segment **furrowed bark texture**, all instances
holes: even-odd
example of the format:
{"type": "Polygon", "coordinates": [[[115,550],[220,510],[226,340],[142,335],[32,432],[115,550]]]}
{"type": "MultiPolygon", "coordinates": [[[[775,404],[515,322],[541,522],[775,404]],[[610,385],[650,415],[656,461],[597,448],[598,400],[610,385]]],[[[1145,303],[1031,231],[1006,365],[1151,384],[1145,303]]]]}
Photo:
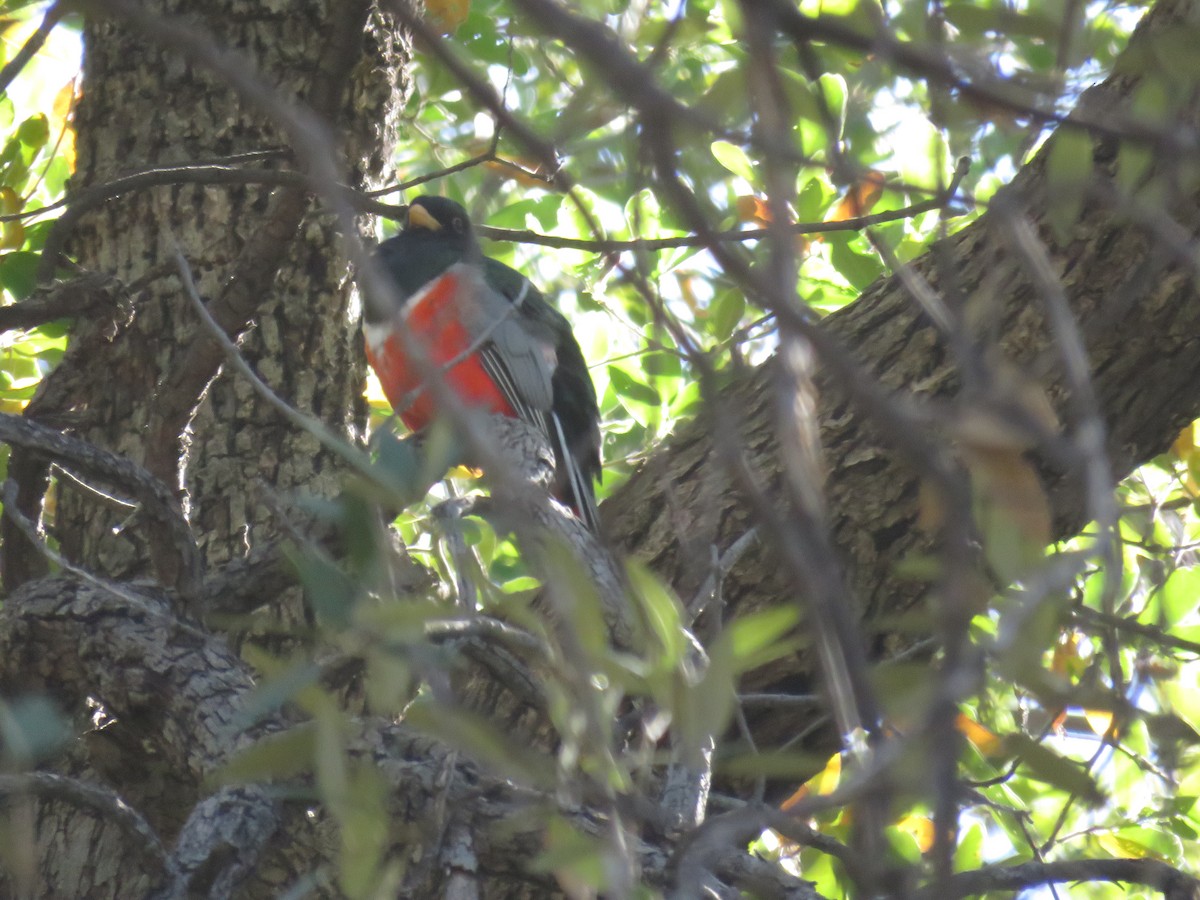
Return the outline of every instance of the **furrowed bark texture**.
{"type": "MultiPolygon", "coordinates": [[[[263,283],[228,321],[240,332],[239,318],[254,323],[241,342],[244,354],[281,396],[352,438],[360,436],[366,411],[361,398],[364,364],[357,328],[358,308],[330,219],[316,213],[300,189],[185,184],[142,191],[109,202],[83,220],[68,246],[80,265],[139,286],[127,321],[84,323],[72,340],[91,352],[75,355],[58,379],[73,382],[71,420],[80,435],[135,459],[185,490],[192,521],[209,562],[222,563],[278,532],[270,507],[294,489],[321,494],[337,489],[340,468],[312,437],[287,424],[239,378],[221,375],[189,354],[206,336],[174,273],[173,246],[182,247],[204,299],[218,298],[233,279],[260,278],[263,283]],[[265,231],[274,259],[243,260],[244,250],[265,231]],[[106,340],[88,340],[88,330],[117,331],[106,340]]],[[[351,183],[374,188],[387,176],[405,50],[394,27],[367,26],[366,4],[305,0],[276,4],[237,0],[220,3],[169,0],[149,7],[185,22],[246,59],[288,101],[299,99],[326,114],[351,183]]],[[[178,47],[164,47],[119,16],[105,17],[97,4],[87,23],[83,97],[78,109],[78,188],[142,168],[288,147],[289,141],[267,115],[234,92],[219,74],[185,60],[178,47]]],[[[125,577],[146,567],[145,539],[125,509],[103,506],[94,495],[67,488],[58,507],[57,527],[65,552],[91,569],[125,577]]]]}
{"type": "MultiPolygon", "coordinates": [[[[1108,204],[1089,200],[1063,241],[1049,225],[1051,209],[1062,200],[1047,183],[1046,164],[1054,138],[1005,191],[1035,224],[1082,332],[1099,401],[1108,429],[1106,445],[1118,477],[1167,448],[1182,426],[1200,415],[1200,304],[1195,269],[1166,250],[1162,235],[1108,204]]],[[[918,528],[918,479],[835,380],[820,379],[821,436],[826,458],[830,525],[847,573],[849,596],[878,651],[887,636],[872,632],[871,622],[910,610],[924,598],[924,586],[897,574],[897,564],[930,546],[918,528]]],[[[605,526],[627,551],[640,556],[688,600],[710,574],[713,547],[723,552],[755,524],[755,512],[737,488],[714,440],[712,419],[703,416],[688,424],[604,506],[605,526]]],[[[1062,370],[1056,342],[1025,261],[1012,251],[1004,220],[990,212],[912,264],[951,304],[956,293],[977,313],[984,308],[997,347],[1018,370],[1039,379],[1067,422],[1062,370]]],[[[945,341],[896,276],[878,280],[854,303],[822,323],[886,388],[952,404],[960,401],[960,373],[945,341]]],[[[741,376],[721,398],[741,419],[740,439],[763,484],[779,486],[782,466],[775,434],[772,363],[741,376]]],[[[799,600],[767,539],[755,543],[723,580],[727,616],[799,600]]],[[[1164,186],[1165,206],[1151,215],[1172,218],[1190,241],[1200,234],[1200,206],[1194,184],[1182,192],[1172,181],[1172,153],[1159,154],[1146,181],[1164,186]]],[[[1087,518],[1079,473],[1050,473],[1048,484],[1058,538],[1077,532],[1087,518]]],[[[1115,76],[1084,94],[1079,112],[1099,119],[1128,112],[1140,76],[1115,76]]],[[[810,684],[816,661],[803,651],[750,674],[742,683],[747,690],[810,684]]],[[[1151,32],[1198,13],[1195,2],[1162,2],[1142,27],[1142,47],[1151,32]]],[[[1118,142],[1099,137],[1092,142],[1096,176],[1110,188],[1117,164],[1118,142]]],[[[758,732],[766,740],[787,739],[804,725],[775,714],[758,732]]],[[[1176,120],[1182,133],[1196,125],[1200,97],[1194,91],[1176,120]]]]}
{"type": "MultiPolygon", "coordinates": [[[[175,248],[180,248],[210,309],[225,302],[221,323],[241,339],[243,353],[279,395],[353,441],[361,436],[365,418],[358,302],[330,215],[320,212],[307,189],[182,184],[142,190],[106,202],[86,215],[70,235],[68,251],[84,270],[114,275],[133,290],[117,310],[77,321],[69,353],[31,405],[30,414],[141,463],[179,492],[207,563],[222,564],[281,534],[275,511],[294,517],[289,495],[329,495],[340,487],[341,471],[333,456],[259,399],[241,377],[217,372],[222,358],[191,306],[176,273],[175,248]]],[[[391,178],[390,160],[409,49],[395,25],[365,0],[291,0],[287,2],[164,0],[143,8],[192,29],[191,48],[208,41],[243,57],[285,102],[305,102],[327,122],[348,183],[370,189],[391,178]]],[[[73,192],[149,167],[218,161],[239,154],[282,150],[277,160],[242,164],[294,167],[287,137],[266,110],[239,96],[221,76],[188,56],[189,46],[170,46],[143,31],[145,11],[122,17],[119,3],[87,4],[83,93],[77,113],[78,163],[73,192]]],[[[131,803],[166,843],[174,841],[195,803],[213,791],[204,781],[228,755],[231,733],[170,721],[154,706],[175,677],[167,656],[145,686],[145,705],[105,711],[110,727],[87,732],[61,771],[100,784],[131,803]]],[[[37,805],[38,853],[28,896],[141,897],[154,874],[110,819],[84,815],[70,802],[37,805]]],[[[130,508],[61,478],[53,524],[64,555],[88,570],[121,580],[149,573],[155,535],[130,508]]],[[[79,667],[81,690],[65,692],[64,702],[86,732],[86,698],[104,699],[99,683],[105,671],[122,674],[147,661],[120,651],[123,628],[137,627],[144,614],[134,605],[126,616],[100,615],[88,623],[98,643],[55,665],[79,667]]],[[[252,813],[226,821],[265,822],[275,813],[260,800],[215,795],[210,807],[249,805],[252,813]]],[[[242,696],[213,690],[210,701],[228,726],[237,716],[242,696]]],[[[34,629],[20,633],[31,654],[50,636],[34,629]]],[[[290,884],[314,863],[311,859],[286,869],[280,881],[290,884]]],[[[200,714],[180,705],[178,715],[200,714]]]]}
{"type": "MultiPolygon", "coordinates": [[[[176,818],[189,820],[172,855],[180,865],[189,862],[188,840],[207,852],[188,888],[209,890],[202,863],[219,872],[239,855],[252,867],[233,890],[206,895],[275,898],[300,879],[334,863],[339,841],[325,810],[310,816],[300,780],[296,800],[273,798],[260,788],[221,788],[194,809],[190,802],[231,757],[250,744],[296,723],[285,713],[265,714],[251,725],[244,713],[255,685],[252,670],[219,639],[181,622],[172,613],[168,597],[152,589],[125,598],[73,578],[51,578],[22,587],[0,611],[0,680],[8,689],[48,694],[69,708],[90,695],[134,728],[124,734],[154,745],[157,764],[140,772],[143,784],[120,796],[142,812],[170,772],[176,818]],[[219,837],[234,826],[240,830],[236,845],[219,837]]],[[[551,794],[515,787],[487,773],[438,742],[383,718],[364,718],[347,725],[348,763],[368,765],[383,792],[393,829],[391,851],[409,863],[404,896],[439,896],[455,865],[466,868],[486,897],[543,897],[555,895],[552,875],[528,873],[525,863],[542,853],[546,817],[559,812],[593,835],[605,827],[603,820],[561,806],[551,794]],[[470,836],[468,846],[452,852],[442,834],[459,828],[470,836]]],[[[0,865],[2,896],[117,898],[139,897],[166,884],[163,859],[134,835],[72,802],[38,802],[38,847],[26,847],[34,829],[16,832],[10,850],[36,860],[41,867],[23,874],[0,865]]],[[[87,732],[85,742],[121,760],[136,752],[103,727],[87,732]]],[[[669,858],[650,843],[637,847],[648,880],[663,883],[669,858]]],[[[82,768],[69,774],[97,782],[96,773],[82,768]]],[[[339,896],[325,881],[316,895],[339,896]]]]}

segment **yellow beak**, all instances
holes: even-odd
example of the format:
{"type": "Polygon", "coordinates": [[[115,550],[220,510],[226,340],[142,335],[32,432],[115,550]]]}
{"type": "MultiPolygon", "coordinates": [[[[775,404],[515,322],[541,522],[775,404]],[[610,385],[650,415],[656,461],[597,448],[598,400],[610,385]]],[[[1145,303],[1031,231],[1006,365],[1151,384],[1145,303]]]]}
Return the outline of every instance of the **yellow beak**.
{"type": "Polygon", "coordinates": [[[418,204],[412,204],[408,207],[407,220],[407,228],[421,228],[435,232],[441,230],[443,226],[422,206],[418,204]]]}

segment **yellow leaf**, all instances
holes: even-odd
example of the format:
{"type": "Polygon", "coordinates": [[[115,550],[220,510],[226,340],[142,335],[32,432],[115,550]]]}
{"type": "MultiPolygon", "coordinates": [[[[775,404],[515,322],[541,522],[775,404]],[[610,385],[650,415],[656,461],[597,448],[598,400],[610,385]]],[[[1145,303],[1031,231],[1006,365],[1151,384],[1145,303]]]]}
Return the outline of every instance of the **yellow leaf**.
{"type": "Polygon", "coordinates": [[[810,779],[781,804],[780,808],[785,811],[792,808],[810,794],[821,795],[827,795],[836,789],[840,780],[842,763],[841,754],[837,753],[830,757],[824,769],[810,779]]]}
{"type": "Polygon", "coordinates": [[[470,0],[426,0],[425,6],[430,22],[445,34],[453,33],[466,19],[469,11],[470,0]]]}
{"type": "Polygon", "coordinates": [[[542,166],[538,163],[522,159],[518,157],[511,160],[489,160],[484,163],[484,168],[500,177],[511,180],[524,187],[546,187],[548,180],[542,173],[542,166]]]}
{"type": "Polygon", "coordinates": [[[20,197],[12,187],[0,187],[0,214],[8,215],[16,213],[20,211],[23,204],[20,197]]]}
{"type": "Polygon", "coordinates": [[[70,118],[80,95],[77,86],[77,79],[71,79],[59,90],[55,97],[50,118],[51,133],[59,133],[57,154],[64,158],[70,172],[74,172],[76,162],[74,129],[70,118]]]}
{"type": "Polygon", "coordinates": [[[1198,422],[1193,422],[1184,427],[1174,441],[1171,447],[1171,453],[1184,461],[1188,461],[1195,452],[1197,447],[1197,428],[1198,422]]]}
{"type": "Polygon", "coordinates": [[[834,210],[827,217],[828,222],[844,221],[867,214],[879,200],[883,192],[885,181],[883,173],[872,170],[850,188],[834,210]]]}
{"type": "Polygon", "coordinates": [[[737,218],[739,222],[754,222],[760,225],[768,225],[773,220],[767,203],[762,199],[753,195],[741,195],[736,198],[736,206],[737,218]]]}
{"type": "Polygon", "coordinates": [[[921,815],[910,814],[896,823],[896,828],[911,835],[922,853],[926,853],[934,846],[935,834],[934,823],[930,817],[921,815]]]}
{"type": "Polygon", "coordinates": [[[1003,743],[1000,737],[964,714],[959,713],[956,723],[956,727],[979,752],[986,756],[992,756],[1001,752],[1003,748],[1003,743]]]}
{"type": "Polygon", "coordinates": [[[1071,677],[1079,674],[1080,665],[1079,644],[1079,637],[1077,633],[1072,632],[1061,637],[1055,647],[1050,668],[1054,673],[1067,677],[1071,677]]]}
{"type": "Polygon", "coordinates": [[[1097,842],[1114,857],[1125,859],[1143,859],[1148,858],[1166,861],[1162,855],[1144,844],[1110,832],[1102,832],[1095,835],[1097,842]]]}
{"type": "Polygon", "coordinates": [[[675,276],[679,286],[681,297],[695,315],[703,315],[708,312],[703,308],[695,289],[695,278],[694,273],[677,270],[675,276]]]}
{"type": "MultiPolygon", "coordinates": [[[[3,222],[0,226],[0,250],[11,250],[18,249],[24,244],[24,226],[20,220],[11,220],[3,222]]],[[[0,187],[0,215],[12,215],[20,212],[23,205],[22,198],[10,187],[0,187]]]]}
{"type": "Polygon", "coordinates": [[[25,242],[25,232],[23,223],[19,220],[4,221],[0,228],[0,250],[12,250],[19,249],[25,242]]]}
{"type": "Polygon", "coordinates": [[[979,445],[964,447],[963,457],[970,475],[974,494],[974,509],[976,520],[983,534],[988,562],[1006,580],[1017,580],[1042,561],[1045,546],[1050,542],[1052,522],[1050,508],[1036,469],[1018,448],[1005,449],[981,441],[979,445]]]}
{"type": "Polygon", "coordinates": [[[1088,724],[1095,734],[1102,736],[1108,734],[1110,728],[1113,720],[1113,713],[1108,710],[1099,710],[1085,709],[1083,712],[1084,717],[1088,724]]]}

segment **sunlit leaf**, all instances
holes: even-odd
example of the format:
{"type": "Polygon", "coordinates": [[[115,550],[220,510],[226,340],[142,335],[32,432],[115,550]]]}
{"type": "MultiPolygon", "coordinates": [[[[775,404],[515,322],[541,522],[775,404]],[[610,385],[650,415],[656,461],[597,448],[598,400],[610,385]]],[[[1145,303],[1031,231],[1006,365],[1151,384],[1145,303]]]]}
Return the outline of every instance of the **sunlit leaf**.
{"type": "Polygon", "coordinates": [[[444,34],[454,33],[466,19],[470,8],[470,0],[426,0],[424,7],[431,23],[444,34]]]}
{"type": "Polygon", "coordinates": [[[36,272],[41,259],[40,254],[24,251],[16,251],[0,256],[0,284],[18,301],[27,299],[33,292],[37,283],[36,272]]]}
{"type": "Polygon", "coordinates": [[[765,200],[754,195],[739,195],[736,204],[737,217],[739,222],[750,222],[760,225],[768,225],[772,220],[770,210],[765,200]]]}
{"type": "Polygon", "coordinates": [[[871,171],[852,185],[827,217],[828,221],[836,222],[859,217],[868,214],[882,195],[885,185],[885,177],[883,173],[871,171]]]}
{"type": "Polygon", "coordinates": [[[1092,173],[1093,163],[1091,138],[1086,132],[1077,130],[1061,130],[1050,140],[1046,164],[1046,179],[1051,198],[1047,211],[1047,217],[1059,241],[1067,243],[1082,212],[1088,181],[1092,173]]]}
{"type": "Polygon", "coordinates": [[[995,756],[1003,750],[1003,739],[973,719],[964,714],[960,713],[956,721],[956,727],[979,752],[986,756],[995,756]]]}
{"type": "Polygon", "coordinates": [[[637,380],[623,369],[616,366],[608,366],[608,372],[610,381],[618,394],[623,398],[650,406],[656,406],[661,402],[658,392],[648,385],[637,380]]]}
{"type": "Polygon", "coordinates": [[[713,141],[710,148],[713,155],[721,165],[734,174],[739,176],[751,184],[755,184],[757,180],[754,166],[745,150],[737,145],[723,140],[713,141]]]}
{"type": "Polygon", "coordinates": [[[741,321],[746,309],[746,302],[743,292],[735,287],[721,291],[717,296],[709,312],[713,336],[724,341],[730,337],[741,321]]]}
{"type": "Polygon", "coordinates": [[[49,120],[45,114],[39,113],[23,121],[17,130],[17,137],[20,142],[30,148],[39,149],[46,145],[50,135],[49,120]]]}
{"type": "Polygon", "coordinates": [[[1005,752],[1017,757],[1032,775],[1056,787],[1078,796],[1087,803],[1094,805],[1103,802],[1103,795],[1094,779],[1081,764],[1065,757],[1046,746],[1022,734],[1009,734],[1004,737],[1005,752]]]}
{"type": "Polygon", "coordinates": [[[805,798],[811,795],[821,796],[830,794],[837,788],[841,780],[842,766],[842,754],[838,752],[830,756],[826,764],[822,770],[807,780],[805,784],[792,793],[779,807],[785,811],[792,808],[805,798]]]}

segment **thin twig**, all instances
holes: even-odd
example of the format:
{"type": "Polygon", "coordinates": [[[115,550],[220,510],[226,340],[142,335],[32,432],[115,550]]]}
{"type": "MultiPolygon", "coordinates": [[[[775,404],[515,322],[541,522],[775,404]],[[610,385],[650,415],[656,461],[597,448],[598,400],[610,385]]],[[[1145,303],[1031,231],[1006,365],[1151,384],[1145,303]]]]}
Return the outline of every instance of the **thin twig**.
{"type": "Polygon", "coordinates": [[[52,30],[68,11],[65,3],[54,3],[46,13],[39,27],[25,42],[19,51],[0,70],[0,93],[5,92],[13,80],[39,51],[44,44],[52,30]]]}

